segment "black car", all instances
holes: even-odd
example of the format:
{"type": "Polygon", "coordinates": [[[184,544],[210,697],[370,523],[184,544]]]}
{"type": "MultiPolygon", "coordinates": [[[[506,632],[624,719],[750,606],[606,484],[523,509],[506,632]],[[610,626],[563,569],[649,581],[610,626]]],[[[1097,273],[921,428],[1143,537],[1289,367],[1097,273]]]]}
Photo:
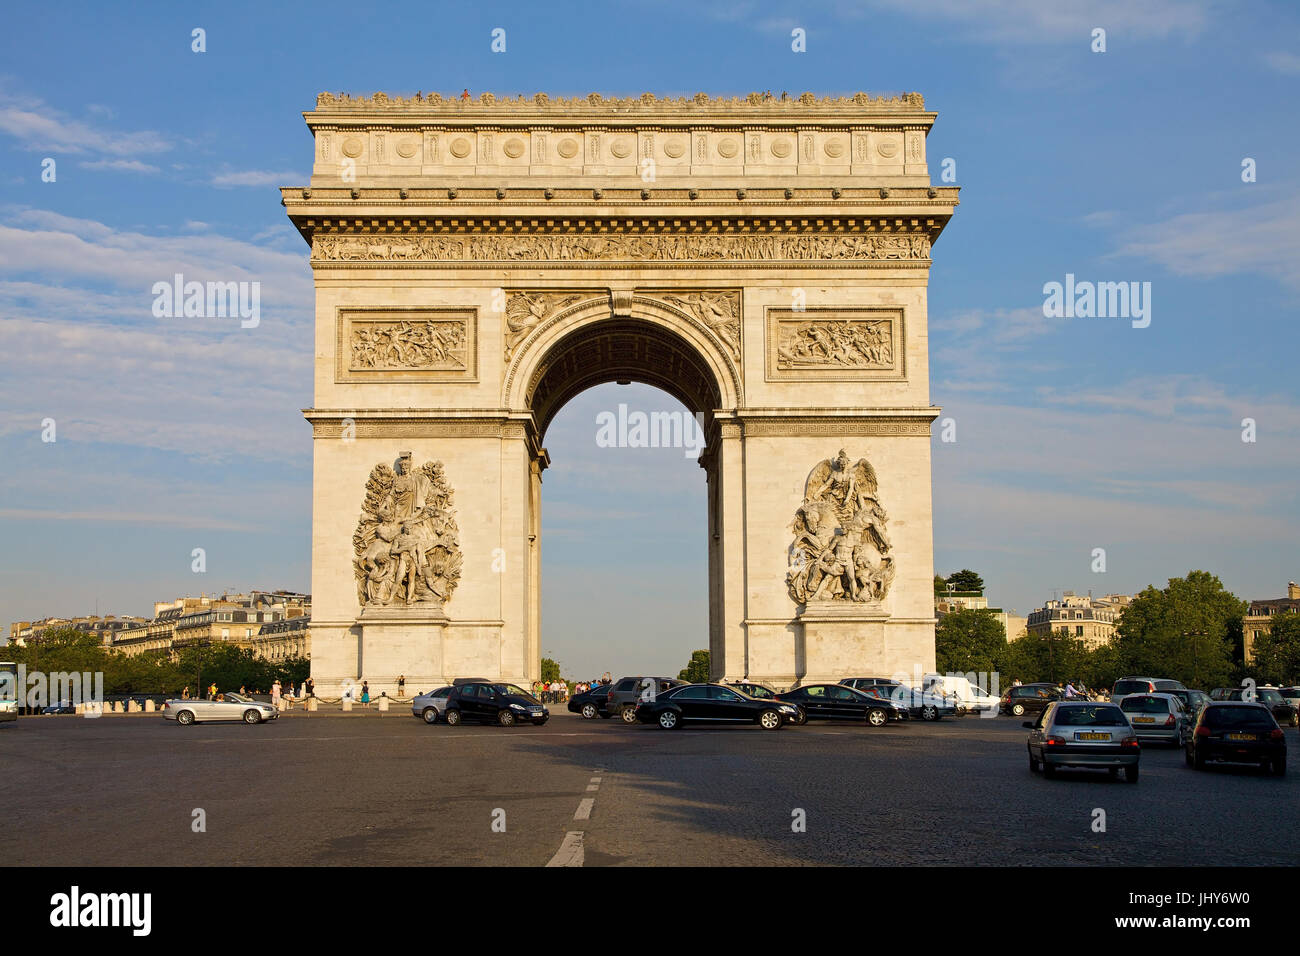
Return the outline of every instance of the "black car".
{"type": "Polygon", "coordinates": [[[1185,758],[1188,766],[1200,770],[1210,761],[1256,764],[1278,776],[1284,775],[1286,768],[1286,745],[1284,733],[1266,705],[1259,703],[1233,701],[1211,701],[1201,712],[1194,731],[1185,747],[1185,758]]]}
{"type": "Polygon", "coordinates": [[[608,719],[613,715],[606,710],[606,704],[612,685],[608,684],[600,684],[570,698],[567,705],[568,710],[573,713],[578,713],[587,719],[594,719],[598,717],[608,719]]]}
{"type": "Polygon", "coordinates": [[[1262,687],[1252,688],[1241,687],[1237,688],[1219,688],[1220,696],[1213,699],[1224,701],[1243,701],[1260,703],[1267,706],[1279,724],[1293,726],[1297,725],[1297,708],[1284,698],[1278,689],[1271,687],[1262,687]]]}
{"type": "MultiPolygon", "coordinates": [[[[777,691],[767,685],[752,682],[738,681],[728,685],[751,697],[768,700],[775,700],[780,696],[777,691]]],[[[788,722],[793,724],[800,725],[806,722],[806,717],[802,709],[796,705],[796,716],[789,718],[788,722]]]]}
{"type": "Polygon", "coordinates": [[[1039,713],[1051,703],[1062,698],[1060,691],[1053,685],[1045,684],[1025,684],[1011,687],[1002,698],[1000,709],[1001,713],[1017,716],[1039,713]]]}
{"type": "Polygon", "coordinates": [[[778,700],[751,697],[733,688],[718,684],[686,684],[674,687],[656,695],[654,699],[640,703],[636,709],[636,719],[642,723],[655,724],[664,729],[676,729],[689,722],[716,724],[756,723],[765,730],[777,730],[797,713],[795,706],[778,700]]]}
{"type": "Polygon", "coordinates": [[[651,699],[672,688],[687,683],[678,679],[662,677],[633,676],[621,678],[612,684],[605,705],[605,710],[610,716],[617,715],[625,723],[630,724],[636,722],[636,707],[645,698],[651,699]]]}
{"type": "Polygon", "coordinates": [[[882,727],[892,720],[899,720],[903,717],[900,710],[892,701],[878,699],[841,684],[809,684],[778,695],[777,699],[797,706],[802,709],[807,720],[821,719],[863,721],[874,727],[882,727]]]}
{"type": "Polygon", "coordinates": [[[455,726],[466,720],[497,723],[503,726],[511,726],[525,720],[539,726],[546,723],[549,717],[549,710],[527,691],[515,685],[501,682],[458,681],[454,683],[443,717],[448,725],[455,726]]]}
{"type": "Polygon", "coordinates": [[[1203,691],[1192,689],[1184,689],[1180,690],[1171,690],[1165,692],[1179,699],[1194,721],[1201,708],[1211,700],[1210,696],[1203,691]]]}

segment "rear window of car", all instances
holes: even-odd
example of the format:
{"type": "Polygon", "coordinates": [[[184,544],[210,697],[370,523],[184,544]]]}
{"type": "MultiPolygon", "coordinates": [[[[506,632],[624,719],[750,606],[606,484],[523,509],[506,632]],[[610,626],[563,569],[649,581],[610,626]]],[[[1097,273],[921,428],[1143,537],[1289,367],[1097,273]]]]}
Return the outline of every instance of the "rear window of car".
{"type": "Polygon", "coordinates": [[[1141,693],[1147,693],[1152,689],[1150,682],[1143,680],[1122,680],[1115,683],[1112,693],[1114,695],[1121,695],[1141,693]]]}
{"type": "Polygon", "coordinates": [[[1057,705],[1052,722],[1058,726],[1122,726],[1127,724],[1127,719],[1120,708],[1110,705],[1057,705]]]}
{"type": "Polygon", "coordinates": [[[1161,698],[1145,696],[1131,696],[1124,699],[1120,705],[1124,712],[1139,713],[1169,713],[1169,702],[1161,698]]]}
{"type": "Polygon", "coordinates": [[[1156,690],[1166,692],[1185,689],[1184,685],[1180,682],[1172,680],[1154,680],[1156,690]]]}
{"type": "Polygon", "coordinates": [[[635,688],[637,682],[637,678],[629,678],[619,682],[616,689],[621,692],[624,691],[629,691],[635,688]]]}
{"type": "Polygon", "coordinates": [[[1276,724],[1269,712],[1261,706],[1252,707],[1234,706],[1219,706],[1209,705],[1204,712],[1203,723],[1213,728],[1227,728],[1250,727],[1272,729],[1276,724]]]}

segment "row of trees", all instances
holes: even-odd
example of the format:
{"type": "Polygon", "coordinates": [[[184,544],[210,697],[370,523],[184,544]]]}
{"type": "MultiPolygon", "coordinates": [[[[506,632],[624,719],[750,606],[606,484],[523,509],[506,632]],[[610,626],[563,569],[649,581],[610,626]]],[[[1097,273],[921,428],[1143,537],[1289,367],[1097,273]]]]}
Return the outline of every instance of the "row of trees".
{"type": "Polygon", "coordinates": [[[1291,683],[1300,677],[1300,614],[1275,618],[1271,634],[1256,642],[1254,662],[1246,667],[1242,657],[1242,619],[1249,605],[1226,590],[1217,576],[1197,569],[1183,578],[1172,578],[1162,590],[1149,585],[1125,609],[1112,642],[1092,649],[1063,631],[1025,636],[1009,642],[999,621],[991,611],[965,610],[946,615],[936,629],[937,669],[942,672],[999,672],[1004,686],[1016,678],[1023,682],[1080,680],[1092,687],[1110,687],[1116,679],[1130,674],[1178,679],[1188,686],[1202,689],[1237,684],[1244,677],[1275,683],[1291,683]]]}
{"type": "Polygon", "coordinates": [[[28,672],[103,672],[105,695],[148,694],[179,694],[187,685],[193,694],[213,683],[222,691],[239,690],[268,692],[275,679],[300,686],[310,674],[310,661],[304,657],[272,662],[257,658],[252,651],[221,643],[185,648],[173,659],[164,650],[130,656],[106,650],[96,636],[68,627],[49,633],[40,641],[25,647],[10,645],[0,649],[0,656],[26,666],[28,672]]]}

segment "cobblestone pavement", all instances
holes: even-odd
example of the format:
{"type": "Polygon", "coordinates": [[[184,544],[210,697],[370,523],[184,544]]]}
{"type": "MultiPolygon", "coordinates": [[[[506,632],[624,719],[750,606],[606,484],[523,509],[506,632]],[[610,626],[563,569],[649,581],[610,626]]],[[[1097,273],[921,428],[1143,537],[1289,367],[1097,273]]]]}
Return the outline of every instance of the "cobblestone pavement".
{"type": "Polygon", "coordinates": [[[1091,772],[1064,773],[1052,782],[1029,772],[1019,720],[970,718],[884,728],[815,724],[768,733],[752,727],[662,730],[558,713],[543,727],[432,726],[396,711],[387,714],[291,714],[266,725],[219,724],[182,727],[158,717],[31,717],[0,727],[1,863],[26,865],[254,864],[285,865],[489,864],[493,865],[1000,864],[1300,864],[1300,842],[1294,827],[1300,771],[1279,780],[1250,769],[1189,770],[1179,751],[1144,747],[1141,780],[1134,786],[1091,772]],[[1105,811],[1106,832],[1093,832],[1097,809],[1105,811]],[[203,810],[206,832],[194,832],[195,810],[203,810]]]}

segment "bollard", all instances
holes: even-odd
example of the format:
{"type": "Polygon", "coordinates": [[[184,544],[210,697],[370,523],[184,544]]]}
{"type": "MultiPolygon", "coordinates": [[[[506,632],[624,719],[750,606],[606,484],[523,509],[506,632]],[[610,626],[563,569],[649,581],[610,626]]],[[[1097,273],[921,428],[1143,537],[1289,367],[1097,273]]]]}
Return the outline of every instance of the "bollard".
{"type": "Polygon", "coordinates": [[[317,711],[318,707],[317,698],[313,697],[308,699],[307,708],[308,712],[313,712],[317,711]]]}
{"type": "Polygon", "coordinates": [[[352,708],[352,701],[345,697],[342,701],[342,711],[346,713],[351,712],[352,708]]]}
{"type": "Polygon", "coordinates": [[[155,702],[151,699],[147,699],[145,702],[145,707],[144,709],[146,713],[154,713],[156,709],[155,702]]]}
{"type": "Polygon", "coordinates": [[[377,708],[380,713],[386,713],[389,709],[389,701],[387,697],[380,697],[377,708]]]}

